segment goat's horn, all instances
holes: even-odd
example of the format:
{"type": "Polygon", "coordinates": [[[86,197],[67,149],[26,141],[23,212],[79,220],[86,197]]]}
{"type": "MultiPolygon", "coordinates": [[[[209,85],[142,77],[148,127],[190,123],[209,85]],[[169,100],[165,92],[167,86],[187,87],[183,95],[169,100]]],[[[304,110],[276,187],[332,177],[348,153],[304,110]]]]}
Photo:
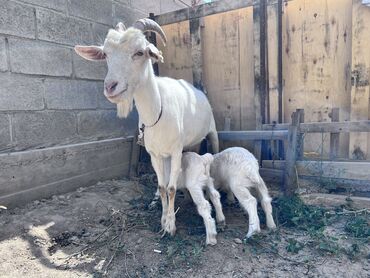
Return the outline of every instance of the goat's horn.
{"type": "Polygon", "coordinates": [[[126,30],[126,26],[121,22],[120,22],[116,25],[115,29],[116,31],[121,32],[125,31],[126,30]]]}
{"type": "Polygon", "coordinates": [[[134,23],[133,27],[140,30],[144,33],[145,32],[151,31],[156,33],[160,35],[161,38],[163,43],[166,44],[167,40],[166,36],[162,28],[154,21],[150,19],[146,18],[138,20],[134,23]]]}

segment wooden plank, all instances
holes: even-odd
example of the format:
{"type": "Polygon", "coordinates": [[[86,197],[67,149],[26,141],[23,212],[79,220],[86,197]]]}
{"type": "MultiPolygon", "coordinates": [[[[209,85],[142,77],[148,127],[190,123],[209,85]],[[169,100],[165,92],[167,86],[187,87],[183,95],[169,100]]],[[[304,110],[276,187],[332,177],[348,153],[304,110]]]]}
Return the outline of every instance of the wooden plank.
{"type": "MultiPolygon", "coordinates": [[[[239,77],[240,87],[240,130],[256,130],[256,125],[255,121],[250,119],[255,119],[255,111],[253,99],[254,99],[254,76],[253,31],[253,7],[244,8],[239,10],[239,20],[238,24],[239,30],[239,71],[240,79],[239,77]]],[[[240,145],[252,151],[254,147],[254,142],[248,141],[244,141],[240,145]]]]}
{"type": "MultiPolygon", "coordinates": [[[[330,178],[346,179],[357,180],[370,181],[370,162],[340,161],[297,161],[297,171],[300,176],[316,176],[330,178]]],[[[264,160],[262,166],[264,168],[283,170],[285,167],[285,161],[271,160],[264,160]]]]}
{"type": "Polygon", "coordinates": [[[244,140],[286,140],[288,137],[288,131],[220,131],[218,132],[219,140],[229,141],[244,140]]]}
{"type": "Polygon", "coordinates": [[[140,147],[141,147],[138,143],[137,145],[139,130],[137,130],[136,134],[133,140],[132,139],[131,153],[130,160],[130,164],[128,176],[131,177],[137,177],[138,173],[138,168],[140,157],[140,147]]]}
{"type": "Polygon", "coordinates": [[[189,22],[185,21],[184,22],[167,25],[162,27],[166,35],[168,40],[166,46],[163,46],[159,40],[158,47],[162,52],[164,59],[164,63],[159,63],[159,71],[161,76],[168,76],[177,79],[183,79],[189,82],[189,83],[193,83],[192,63],[191,54],[191,47],[189,27],[189,22]]]}
{"type": "MultiPolygon", "coordinates": [[[[75,189],[78,183],[68,184],[68,181],[77,180],[79,181],[78,187],[87,185],[94,181],[117,177],[118,171],[121,176],[127,176],[129,172],[130,157],[133,137],[125,138],[110,139],[48,148],[36,150],[23,151],[0,155],[0,196],[6,198],[3,196],[17,196],[10,200],[15,200],[19,197],[21,201],[31,197],[26,194],[34,189],[39,188],[35,191],[41,194],[43,186],[49,189],[45,192],[38,196],[43,199],[46,195],[50,196],[62,190],[66,191],[75,189]],[[121,170],[110,170],[111,167],[117,169],[121,170]],[[66,188],[60,188],[62,184],[66,188]]],[[[33,199],[37,197],[35,192],[33,199]]]]}
{"type": "MultiPolygon", "coordinates": [[[[370,105],[369,107],[370,89],[370,52],[367,50],[370,42],[369,31],[370,33],[370,8],[361,5],[360,1],[354,1],[353,5],[352,22],[352,77],[350,117],[352,121],[363,120],[368,119],[370,105]]],[[[369,134],[359,133],[350,133],[349,153],[349,157],[355,159],[370,159],[370,155],[368,143],[369,134]]]]}
{"type": "Polygon", "coordinates": [[[193,85],[198,89],[202,91],[204,90],[203,79],[203,65],[202,52],[202,48],[201,29],[203,24],[201,23],[202,19],[197,18],[189,20],[189,24],[190,36],[191,47],[192,69],[193,81],[193,85]]]}
{"type": "MultiPolygon", "coordinates": [[[[330,159],[332,159],[332,160],[338,157],[339,151],[339,139],[340,133],[330,133],[330,159]]],[[[339,122],[339,108],[333,108],[331,114],[332,123],[333,122],[339,122]]]]}
{"type": "Polygon", "coordinates": [[[216,14],[226,12],[243,8],[248,7],[253,5],[253,0],[236,0],[232,1],[217,1],[200,5],[193,8],[186,8],[172,12],[167,13],[155,16],[155,21],[159,23],[157,24],[164,25],[176,23],[181,21],[190,20],[202,17],[216,14]]]}
{"type": "Polygon", "coordinates": [[[311,123],[305,123],[301,125],[301,132],[308,133],[320,133],[324,132],[335,133],[362,132],[370,132],[370,120],[365,120],[367,121],[357,121],[345,122],[333,123],[329,122],[311,123]]]}
{"type": "MultiPolygon", "coordinates": [[[[283,22],[283,62],[284,98],[284,107],[285,123],[289,120],[291,113],[298,108],[305,108],[305,122],[330,122],[328,115],[333,107],[339,107],[343,113],[341,113],[342,121],[349,121],[351,82],[350,78],[351,64],[352,6],[353,0],[296,0],[284,5],[283,22]]],[[[305,152],[316,152],[319,146],[324,145],[324,153],[329,153],[329,137],[323,144],[321,134],[310,134],[305,141],[305,152]]],[[[348,148],[345,133],[341,138],[341,154],[345,152],[342,148],[348,148]]]]}
{"type": "MultiPolygon", "coordinates": [[[[318,193],[311,193],[309,194],[300,195],[300,196],[304,202],[310,205],[323,206],[331,208],[335,208],[342,207],[348,204],[348,199],[349,199],[347,195],[328,194],[318,193]]],[[[350,201],[351,206],[356,209],[361,209],[366,208],[370,209],[370,198],[351,196],[350,201]]]]}
{"type": "MultiPolygon", "coordinates": [[[[302,123],[300,126],[300,133],[338,133],[361,132],[370,132],[370,120],[365,120],[363,121],[357,121],[337,122],[339,123],[333,122],[320,122],[302,123]]],[[[263,130],[286,130],[289,128],[289,124],[263,124],[263,130]]]]}
{"type": "Polygon", "coordinates": [[[292,123],[288,130],[288,138],[286,156],[286,162],[284,174],[284,186],[283,190],[285,195],[293,195],[297,188],[298,183],[297,182],[296,166],[297,154],[297,149],[299,130],[299,125],[302,112],[301,110],[298,110],[292,114],[292,123]]]}
{"type": "MultiPolygon", "coordinates": [[[[261,76],[262,72],[261,71],[261,37],[260,39],[261,32],[261,28],[260,7],[256,5],[253,8],[253,29],[254,39],[253,37],[254,45],[254,100],[255,112],[256,130],[261,129],[263,122],[262,123],[261,108],[261,76]]],[[[255,142],[254,150],[254,154],[258,161],[261,162],[261,154],[262,142],[255,142]]]]}

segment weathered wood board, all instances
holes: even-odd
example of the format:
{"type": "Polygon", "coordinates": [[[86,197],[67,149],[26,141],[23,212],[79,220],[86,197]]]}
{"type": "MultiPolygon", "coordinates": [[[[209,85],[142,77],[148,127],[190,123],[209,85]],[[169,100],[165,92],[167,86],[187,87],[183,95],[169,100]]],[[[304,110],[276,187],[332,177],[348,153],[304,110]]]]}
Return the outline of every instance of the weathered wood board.
{"type": "Polygon", "coordinates": [[[164,59],[164,63],[159,63],[159,70],[160,76],[167,76],[178,79],[183,79],[191,83],[193,82],[192,66],[191,55],[191,45],[189,27],[189,21],[185,21],[177,23],[163,26],[162,27],[166,34],[168,42],[164,47],[160,41],[158,44],[158,48],[162,51],[164,59]]]}
{"type": "MultiPolygon", "coordinates": [[[[283,25],[283,67],[284,89],[284,120],[289,123],[291,113],[302,107],[305,111],[305,122],[315,122],[330,121],[329,114],[333,107],[340,107],[340,121],[350,120],[351,64],[352,0],[295,0],[284,4],[283,25]]],[[[321,152],[321,145],[324,145],[323,154],[329,155],[329,137],[318,135],[307,135],[305,142],[306,151],[321,152]]],[[[340,142],[340,156],[348,156],[348,135],[341,135],[340,142]]]]}
{"type": "MultiPolygon", "coordinates": [[[[359,0],[354,0],[353,8],[352,43],[352,76],[351,105],[351,120],[353,121],[366,119],[369,115],[369,97],[370,59],[370,53],[369,49],[370,39],[370,8],[361,4],[359,0]]],[[[360,159],[370,159],[370,136],[366,133],[350,133],[349,154],[349,158],[360,159]]]]}
{"type": "MultiPolygon", "coordinates": [[[[300,108],[305,109],[305,122],[331,122],[330,113],[333,108],[339,108],[339,121],[362,121],[370,118],[369,80],[370,56],[368,49],[370,42],[370,8],[359,4],[360,0],[294,0],[283,3],[283,118],[284,122],[289,123],[292,112],[300,108]],[[350,78],[361,70],[360,80],[352,87],[350,78]]],[[[204,17],[201,36],[204,84],[214,112],[219,132],[229,126],[231,130],[254,130],[256,126],[256,110],[254,106],[254,71],[255,71],[253,7],[249,7],[204,17]]],[[[185,79],[192,83],[192,60],[189,21],[163,26],[169,40],[167,47],[159,46],[164,53],[165,63],[160,65],[160,74],[185,79]]],[[[278,117],[277,14],[277,3],[267,6],[267,43],[269,90],[269,122],[277,121],[278,117]]],[[[369,158],[370,146],[370,135],[363,133],[340,133],[338,158],[369,158]]],[[[305,137],[305,151],[327,158],[330,153],[330,134],[310,134],[305,137]]],[[[232,144],[242,145],[241,141],[232,144]]],[[[252,150],[253,144],[248,145],[252,150]]]]}

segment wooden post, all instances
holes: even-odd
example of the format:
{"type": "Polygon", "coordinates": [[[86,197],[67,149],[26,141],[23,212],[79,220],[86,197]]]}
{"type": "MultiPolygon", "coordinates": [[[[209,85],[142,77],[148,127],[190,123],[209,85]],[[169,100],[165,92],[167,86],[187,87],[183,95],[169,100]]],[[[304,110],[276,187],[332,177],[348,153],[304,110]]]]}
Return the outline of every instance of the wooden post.
{"type": "MultiPolygon", "coordinates": [[[[330,159],[333,160],[337,158],[338,157],[339,149],[339,140],[340,134],[338,133],[330,133],[330,159]]],[[[330,113],[331,121],[334,122],[339,122],[339,108],[333,108],[331,114],[330,113]]]]}
{"type": "Polygon", "coordinates": [[[138,143],[137,145],[138,135],[139,132],[137,131],[134,138],[133,138],[131,150],[130,160],[129,177],[136,177],[138,174],[138,166],[140,158],[140,149],[141,147],[138,143]]]}
{"type": "MultiPolygon", "coordinates": [[[[156,35],[154,32],[151,32],[149,36],[149,42],[153,44],[155,46],[157,46],[156,35]]],[[[154,63],[153,66],[154,71],[155,75],[159,76],[158,75],[159,73],[159,68],[158,63],[154,63]]],[[[154,22],[155,20],[155,18],[154,13],[150,13],[149,16],[149,18],[153,20],[154,22]]]]}
{"type": "Polygon", "coordinates": [[[193,85],[200,90],[204,91],[203,74],[203,67],[202,52],[201,29],[203,26],[203,18],[196,18],[189,21],[189,26],[191,42],[191,51],[192,65],[193,81],[193,85]]]}
{"type": "MultiPolygon", "coordinates": [[[[266,0],[260,0],[259,3],[254,4],[253,9],[253,18],[254,50],[254,81],[255,89],[254,100],[256,116],[256,129],[258,130],[262,129],[262,124],[265,123],[266,101],[266,91],[267,87],[266,76],[266,30],[266,0]]],[[[260,141],[255,142],[254,153],[261,164],[262,141],[260,141]]]]}
{"type": "Polygon", "coordinates": [[[284,186],[283,190],[284,194],[290,196],[294,194],[297,188],[298,180],[296,169],[297,151],[298,139],[300,131],[299,124],[300,126],[300,119],[302,114],[302,110],[298,110],[292,114],[292,123],[289,128],[288,133],[288,140],[286,156],[286,161],[284,177],[284,186]]]}
{"type": "MultiPolygon", "coordinates": [[[[297,152],[297,158],[298,160],[302,160],[304,156],[304,134],[302,133],[298,133],[297,152]]],[[[297,110],[295,111],[300,113],[300,119],[299,123],[304,123],[304,109],[295,109],[297,110]]]]}

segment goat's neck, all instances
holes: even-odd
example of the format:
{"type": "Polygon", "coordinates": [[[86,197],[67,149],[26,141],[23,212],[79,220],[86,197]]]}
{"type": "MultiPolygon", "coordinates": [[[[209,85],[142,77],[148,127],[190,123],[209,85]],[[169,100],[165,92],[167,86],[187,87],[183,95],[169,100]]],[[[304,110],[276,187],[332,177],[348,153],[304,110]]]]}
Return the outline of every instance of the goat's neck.
{"type": "Polygon", "coordinates": [[[140,120],[145,126],[151,126],[156,123],[160,116],[162,107],[161,99],[158,87],[151,63],[149,63],[146,73],[138,85],[135,91],[134,96],[135,104],[137,108],[140,120]]]}

